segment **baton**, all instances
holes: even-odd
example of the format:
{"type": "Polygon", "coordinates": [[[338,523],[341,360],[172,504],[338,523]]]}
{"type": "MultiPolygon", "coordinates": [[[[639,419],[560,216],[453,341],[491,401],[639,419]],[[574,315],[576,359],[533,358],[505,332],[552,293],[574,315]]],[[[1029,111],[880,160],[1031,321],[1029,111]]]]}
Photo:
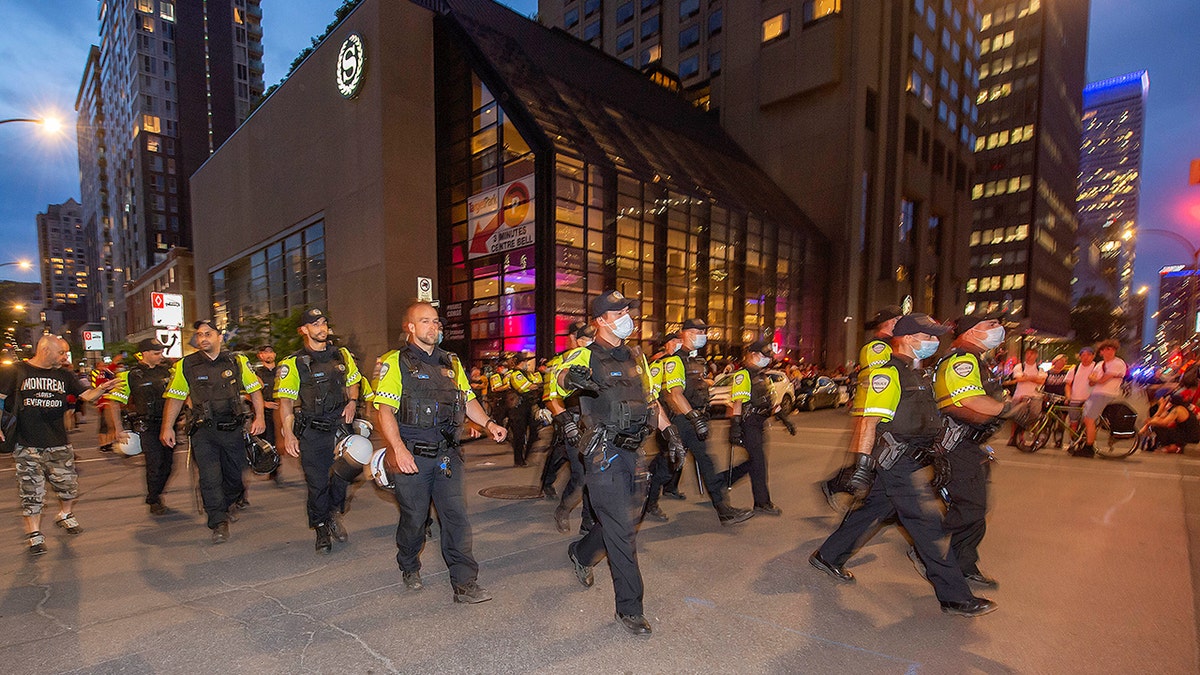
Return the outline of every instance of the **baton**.
{"type": "Polygon", "coordinates": [[[191,487],[194,505],[199,515],[204,513],[197,480],[198,467],[193,460],[192,444],[190,434],[188,440],[187,466],[191,487]]]}

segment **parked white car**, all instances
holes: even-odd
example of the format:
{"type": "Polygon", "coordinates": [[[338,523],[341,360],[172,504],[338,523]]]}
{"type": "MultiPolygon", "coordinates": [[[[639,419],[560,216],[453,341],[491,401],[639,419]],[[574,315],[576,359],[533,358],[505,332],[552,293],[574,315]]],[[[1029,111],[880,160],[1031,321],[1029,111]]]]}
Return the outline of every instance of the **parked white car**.
{"type": "MultiPolygon", "coordinates": [[[[726,374],[718,377],[710,389],[710,416],[716,418],[728,416],[733,374],[726,374]]],[[[769,370],[765,372],[769,383],[772,402],[776,405],[791,408],[795,399],[795,393],[792,383],[782,371],[774,370],[769,370]]]]}

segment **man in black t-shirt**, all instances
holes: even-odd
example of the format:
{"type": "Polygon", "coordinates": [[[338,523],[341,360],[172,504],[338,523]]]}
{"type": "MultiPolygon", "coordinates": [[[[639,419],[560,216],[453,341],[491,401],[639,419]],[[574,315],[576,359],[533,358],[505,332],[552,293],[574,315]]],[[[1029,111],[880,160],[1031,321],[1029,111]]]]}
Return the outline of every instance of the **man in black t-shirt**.
{"type": "Polygon", "coordinates": [[[114,379],[99,387],[86,390],[71,373],[60,365],[66,343],[56,335],[45,335],[39,340],[34,358],[14,365],[0,379],[0,403],[5,411],[16,416],[15,424],[10,430],[16,441],[14,456],[29,551],[33,556],[46,553],[44,538],[40,531],[41,516],[45,495],[45,483],[49,481],[61,502],[55,524],[71,534],[78,534],[82,531],[71,510],[77,495],[77,480],[73,449],[69,442],[64,420],[68,396],[76,396],[86,401],[94,401],[117,385],[114,379]]]}

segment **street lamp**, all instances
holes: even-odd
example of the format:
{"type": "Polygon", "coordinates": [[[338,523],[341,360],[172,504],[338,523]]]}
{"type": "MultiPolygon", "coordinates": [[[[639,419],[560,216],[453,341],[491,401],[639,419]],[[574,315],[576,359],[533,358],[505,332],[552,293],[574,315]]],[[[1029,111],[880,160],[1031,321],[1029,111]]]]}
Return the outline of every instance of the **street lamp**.
{"type": "Polygon", "coordinates": [[[27,260],[20,260],[16,261],[12,261],[8,262],[0,263],[0,267],[10,266],[14,265],[18,266],[21,270],[28,270],[32,269],[32,265],[31,261],[27,260]]]}
{"type": "Polygon", "coordinates": [[[0,120],[0,125],[8,123],[24,122],[42,125],[45,131],[52,134],[57,133],[62,129],[62,124],[61,120],[53,116],[48,116],[44,118],[13,118],[0,120]]]}

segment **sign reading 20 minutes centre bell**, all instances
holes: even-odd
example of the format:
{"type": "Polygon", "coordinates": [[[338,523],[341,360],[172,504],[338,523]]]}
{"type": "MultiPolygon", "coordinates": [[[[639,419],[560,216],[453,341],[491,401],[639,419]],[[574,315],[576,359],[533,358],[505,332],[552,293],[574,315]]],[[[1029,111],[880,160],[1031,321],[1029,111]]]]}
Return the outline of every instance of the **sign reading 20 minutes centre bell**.
{"type": "Polygon", "coordinates": [[[337,62],[336,82],[338,90],[344,98],[351,99],[357,96],[361,87],[365,64],[365,53],[363,39],[358,33],[351,33],[342,44],[338,55],[337,62]]]}

